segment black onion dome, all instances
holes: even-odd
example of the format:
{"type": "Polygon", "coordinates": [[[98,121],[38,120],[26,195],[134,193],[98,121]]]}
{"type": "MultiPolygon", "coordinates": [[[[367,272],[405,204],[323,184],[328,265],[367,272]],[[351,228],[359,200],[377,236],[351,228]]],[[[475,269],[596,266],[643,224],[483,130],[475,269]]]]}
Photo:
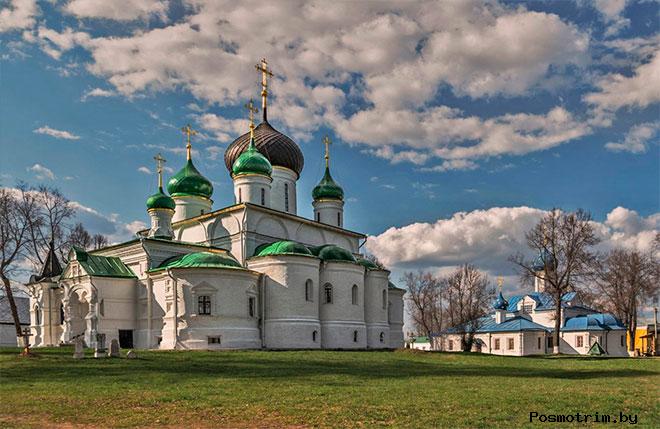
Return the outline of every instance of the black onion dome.
{"type": "MultiPolygon", "coordinates": [[[[272,166],[279,166],[291,169],[299,175],[304,167],[304,157],[300,148],[292,139],[276,130],[266,120],[257,126],[254,131],[255,143],[258,151],[266,157],[270,162],[272,166]]],[[[250,136],[249,132],[239,137],[230,144],[225,153],[224,158],[227,169],[231,172],[235,161],[245,150],[249,144],[250,136]]]]}

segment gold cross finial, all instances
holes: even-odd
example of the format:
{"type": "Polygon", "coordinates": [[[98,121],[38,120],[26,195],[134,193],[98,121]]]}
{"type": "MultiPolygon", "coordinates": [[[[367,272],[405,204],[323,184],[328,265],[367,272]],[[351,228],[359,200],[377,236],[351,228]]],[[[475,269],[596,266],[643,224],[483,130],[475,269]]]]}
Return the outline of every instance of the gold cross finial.
{"type": "Polygon", "coordinates": [[[504,281],[503,277],[501,276],[500,275],[497,279],[498,287],[499,287],[499,291],[501,292],[504,281]]]}
{"type": "Polygon", "coordinates": [[[159,189],[162,188],[162,178],[163,164],[166,163],[166,159],[162,157],[162,156],[159,152],[154,158],[155,162],[156,160],[158,179],[158,183],[159,189]]]}
{"type": "Polygon", "coordinates": [[[262,58],[260,64],[255,65],[256,70],[261,73],[262,77],[262,90],[261,94],[262,98],[262,107],[263,121],[266,122],[267,120],[267,109],[268,83],[268,77],[274,77],[273,71],[268,68],[268,64],[265,58],[262,58]]]}
{"type": "Polygon", "coordinates": [[[190,160],[191,158],[191,136],[197,135],[197,131],[192,128],[190,124],[188,124],[181,129],[183,133],[187,136],[187,143],[186,147],[187,151],[187,159],[190,160]]]}
{"type": "Polygon", "coordinates": [[[330,159],[329,151],[329,147],[332,143],[329,137],[326,135],[323,139],[323,143],[325,146],[325,156],[326,168],[329,168],[329,157],[330,159]]]}
{"type": "Polygon", "coordinates": [[[253,101],[251,98],[248,103],[245,106],[249,113],[249,120],[250,124],[249,125],[251,136],[252,139],[254,136],[254,114],[258,112],[258,108],[254,106],[253,101]]]}

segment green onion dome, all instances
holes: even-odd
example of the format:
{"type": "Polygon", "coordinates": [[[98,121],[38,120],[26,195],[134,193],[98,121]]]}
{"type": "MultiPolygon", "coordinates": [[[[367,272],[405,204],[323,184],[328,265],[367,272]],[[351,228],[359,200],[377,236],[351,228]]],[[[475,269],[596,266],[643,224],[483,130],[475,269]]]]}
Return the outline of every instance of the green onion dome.
{"type": "Polygon", "coordinates": [[[322,179],[317,186],[313,189],[312,194],[314,200],[316,201],[325,199],[338,200],[343,200],[344,194],[343,190],[333,179],[330,173],[329,167],[326,166],[325,173],[322,179]]]}
{"type": "Polygon", "coordinates": [[[172,197],[181,196],[198,196],[206,198],[210,198],[213,192],[213,187],[210,181],[203,176],[200,173],[193,164],[191,159],[188,159],[186,165],[168,181],[167,190],[172,197]]]}
{"type": "Polygon", "coordinates": [[[378,270],[383,269],[374,263],[374,262],[362,257],[357,257],[356,259],[358,264],[359,264],[365,267],[366,269],[371,270],[378,270]]]}
{"type": "Polygon", "coordinates": [[[251,138],[247,149],[237,158],[232,167],[232,176],[236,176],[246,174],[256,174],[270,176],[272,172],[272,166],[269,160],[257,150],[254,142],[254,138],[251,138]]]}
{"type": "Polygon", "coordinates": [[[167,269],[188,268],[243,268],[240,264],[230,252],[221,250],[215,250],[213,251],[207,251],[190,253],[182,255],[175,256],[166,260],[155,269],[150,271],[155,271],[167,269]]]}
{"type": "Polygon", "coordinates": [[[150,196],[147,200],[146,204],[148,210],[155,209],[166,209],[175,210],[175,204],[174,200],[163,192],[163,188],[159,186],[158,192],[150,196]]]}
{"type": "Polygon", "coordinates": [[[313,256],[312,252],[305,246],[303,244],[291,241],[278,241],[276,242],[262,245],[257,247],[254,256],[264,256],[287,255],[292,255],[313,256]]]}
{"type": "Polygon", "coordinates": [[[347,250],[335,245],[328,244],[320,246],[311,248],[310,249],[313,255],[317,256],[324,261],[341,261],[357,263],[355,258],[351,252],[347,250]]]}

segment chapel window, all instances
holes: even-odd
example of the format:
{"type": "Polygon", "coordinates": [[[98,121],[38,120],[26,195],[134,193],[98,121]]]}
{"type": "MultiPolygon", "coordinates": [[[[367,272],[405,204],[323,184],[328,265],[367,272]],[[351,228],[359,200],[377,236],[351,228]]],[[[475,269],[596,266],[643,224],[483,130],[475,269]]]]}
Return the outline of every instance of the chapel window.
{"type": "Polygon", "coordinates": [[[448,350],[452,351],[453,349],[454,344],[453,340],[449,340],[448,345],[448,350]]]}
{"type": "Polygon", "coordinates": [[[38,305],[34,307],[35,315],[35,325],[39,325],[41,324],[40,317],[40,309],[38,305]]]}
{"type": "Polygon", "coordinates": [[[284,184],[284,189],[285,207],[285,211],[288,212],[289,212],[289,187],[287,183],[284,184]]]}
{"type": "Polygon", "coordinates": [[[198,314],[201,315],[210,315],[211,313],[211,297],[208,295],[202,295],[198,297],[198,314]]]}
{"type": "Polygon", "coordinates": [[[499,350],[500,348],[500,339],[495,339],[494,342],[494,350],[499,350]]]}
{"type": "Polygon", "coordinates": [[[242,203],[242,190],[243,189],[239,188],[238,193],[238,202],[239,204],[242,203]]]}
{"type": "Polygon", "coordinates": [[[538,337],[537,340],[537,348],[540,349],[541,349],[541,337],[538,337]]]}
{"type": "Polygon", "coordinates": [[[255,313],[256,301],[255,297],[248,297],[248,311],[249,317],[255,317],[255,313]]]}
{"type": "Polygon", "coordinates": [[[317,337],[318,333],[315,329],[312,334],[312,338],[313,342],[316,342],[317,341],[317,337]]]}
{"type": "Polygon", "coordinates": [[[384,341],[384,334],[382,331],[379,336],[380,342],[383,343],[384,341]]]}
{"type": "Polygon", "coordinates": [[[305,284],[305,300],[309,302],[313,302],[313,283],[311,279],[308,279],[305,284]]]}
{"type": "Polygon", "coordinates": [[[584,343],[584,339],[583,336],[579,335],[580,336],[576,336],[576,347],[583,347],[584,343]]]}
{"type": "Polygon", "coordinates": [[[353,341],[356,342],[358,341],[358,331],[353,331],[353,341]]]}
{"type": "Polygon", "coordinates": [[[532,313],[534,307],[535,306],[531,303],[528,304],[524,304],[523,307],[523,312],[526,313],[532,313]]]}
{"type": "Polygon", "coordinates": [[[553,337],[549,337],[548,340],[548,347],[549,349],[553,348],[553,337]]]}
{"type": "Polygon", "coordinates": [[[265,206],[265,189],[263,188],[261,188],[261,205],[264,206],[265,206]]]}
{"type": "Polygon", "coordinates": [[[620,344],[623,348],[625,345],[625,339],[624,335],[621,335],[620,338],[620,344]]]}
{"type": "Polygon", "coordinates": [[[320,214],[321,213],[317,212],[316,217],[317,222],[320,222],[320,214]]]}
{"type": "Polygon", "coordinates": [[[221,344],[221,336],[208,336],[207,339],[209,345],[217,345],[221,344]]]}
{"type": "Polygon", "coordinates": [[[332,302],[333,296],[332,285],[330,284],[326,284],[324,287],[325,299],[325,303],[327,304],[331,304],[332,302]]]}
{"type": "Polygon", "coordinates": [[[351,296],[352,298],[352,304],[354,305],[358,305],[358,286],[353,284],[351,296]]]}
{"type": "Polygon", "coordinates": [[[341,214],[339,211],[337,214],[337,224],[340,228],[341,226],[341,214]]]}
{"type": "Polygon", "coordinates": [[[514,350],[514,339],[512,338],[508,338],[508,350],[514,350]]]}

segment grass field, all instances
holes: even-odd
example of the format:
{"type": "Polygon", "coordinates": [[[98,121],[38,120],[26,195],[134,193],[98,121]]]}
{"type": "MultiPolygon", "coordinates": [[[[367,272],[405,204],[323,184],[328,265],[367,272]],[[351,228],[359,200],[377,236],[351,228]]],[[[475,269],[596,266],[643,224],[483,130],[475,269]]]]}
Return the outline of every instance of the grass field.
{"type": "MultiPolygon", "coordinates": [[[[542,414],[611,414],[618,418],[620,412],[638,415],[637,427],[660,427],[660,359],[607,359],[576,357],[550,358],[519,358],[482,355],[411,352],[336,352],[314,351],[286,352],[243,351],[227,352],[139,352],[140,359],[96,359],[72,360],[70,349],[38,349],[38,357],[27,359],[17,357],[17,349],[0,349],[0,427],[210,427],[372,427],[385,426],[408,427],[562,427],[566,425],[529,423],[530,411],[542,414]]],[[[601,423],[592,427],[607,427],[601,423]]]]}

